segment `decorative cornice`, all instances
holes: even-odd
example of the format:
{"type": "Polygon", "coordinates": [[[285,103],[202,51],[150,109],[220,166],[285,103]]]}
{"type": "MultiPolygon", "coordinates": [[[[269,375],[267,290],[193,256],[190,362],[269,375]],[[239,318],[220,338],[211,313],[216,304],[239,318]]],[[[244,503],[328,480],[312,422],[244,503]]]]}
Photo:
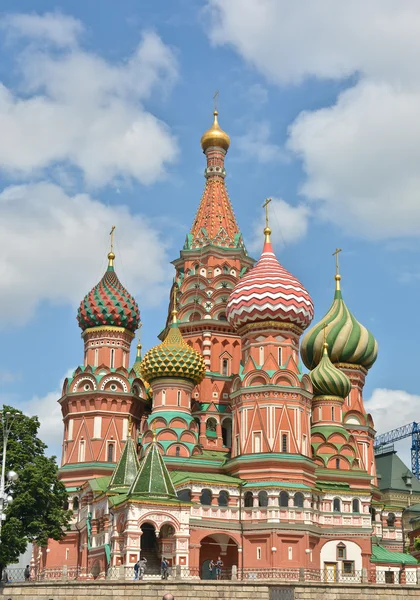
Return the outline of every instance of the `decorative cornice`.
{"type": "Polygon", "coordinates": [[[135,338],[135,334],[129,330],[125,328],[114,326],[98,326],[94,327],[86,328],[81,335],[83,339],[90,334],[105,332],[111,333],[112,332],[121,334],[126,335],[131,339],[135,338]]]}

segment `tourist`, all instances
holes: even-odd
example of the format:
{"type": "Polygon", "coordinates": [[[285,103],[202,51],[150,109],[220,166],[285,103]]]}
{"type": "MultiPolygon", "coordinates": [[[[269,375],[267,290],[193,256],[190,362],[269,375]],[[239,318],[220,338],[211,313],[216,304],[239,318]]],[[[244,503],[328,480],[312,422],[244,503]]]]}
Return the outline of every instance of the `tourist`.
{"type": "Polygon", "coordinates": [[[139,580],[143,580],[144,575],[146,566],[147,560],[146,558],[140,558],[139,563],[139,580]]]}
{"type": "Polygon", "coordinates": [[[134,565],[134,580],[138,580],[139,574],[139,569],[140,565],[139,564],[139,559],[134,565]]]}
{"type": "Polygon", "coordinates": [[[169,571],[169,564],[168,560],[164,557],[163,556],[161,563],[161,575],[163,580],[167,580],[168,579],[169,571]]]}
{"type": "Polygon", "coordinates": [[[214,564],[216,572],[216,580],[221,580],[223,564],[223,560],[222,562],[220,555],[217,560],[214,564]]]}
{"type": "Polygon", "coordinates": [[[31,566],[27,565],[24,571],[24,574],[25,582],[29,582],[30,580],[30,567],[31,566]]]}

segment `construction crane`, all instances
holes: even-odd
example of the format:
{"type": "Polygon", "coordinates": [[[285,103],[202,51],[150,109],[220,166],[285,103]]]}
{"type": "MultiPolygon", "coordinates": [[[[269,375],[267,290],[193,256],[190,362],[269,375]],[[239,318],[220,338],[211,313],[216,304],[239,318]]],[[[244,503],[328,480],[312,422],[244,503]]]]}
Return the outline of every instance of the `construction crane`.
{"type": "Polygon", "coordinates": [[[420,425],[416,422],[412,422],[412,423],[405,425],[375,437],[374,444],[375,454],[381,454],[385,449],[384,447],[411,436],[411,470],[414,476],[418,479],[420,479],[420,425]]]}

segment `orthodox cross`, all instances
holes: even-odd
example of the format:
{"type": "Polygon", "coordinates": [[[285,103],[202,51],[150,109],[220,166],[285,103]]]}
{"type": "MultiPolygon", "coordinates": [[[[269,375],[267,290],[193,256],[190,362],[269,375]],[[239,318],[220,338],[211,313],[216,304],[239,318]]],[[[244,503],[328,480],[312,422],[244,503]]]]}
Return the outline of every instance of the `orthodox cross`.
{"type": "Polygon", "coordinates": [[[217,111],[217,107],[218,101],[219,91],[217,90],[214,95],[213,97],[214,103],[214,109],[215,113],[217,111]]]}
{"type": "Polygon", "coordinates": [[[267,198],[265,202],[262,206],[264,209],[265,207],[266,217],[266,228],[270,227],[269,226],[269,219],[268,206],[269,204],[272,200],[272,198],[267,198]]]}
{"type": "Polygon", "coordinates": [[[138,329],[138,333],[137,356],[140,357],[141,355],[141,347],[142,349],[141,340],[141,333],[142,323],[140,320],[138,329]]]}
{"type": "Polygon", "coordinates": [[[339,273],[339,253],[343,250],[339,248],[336,248],[335,252],[331,255],[334,256],[335,256],[336,266],[336,275],[340,274],[339,273]]]}
{"type": "Polygon", "coordinates": [[[111,250],[110,250],[113,254],[114,248],[114,238],[115,226],[112,226],[110,233],[110,236],[111,240],[110,242],[111,250]]]}

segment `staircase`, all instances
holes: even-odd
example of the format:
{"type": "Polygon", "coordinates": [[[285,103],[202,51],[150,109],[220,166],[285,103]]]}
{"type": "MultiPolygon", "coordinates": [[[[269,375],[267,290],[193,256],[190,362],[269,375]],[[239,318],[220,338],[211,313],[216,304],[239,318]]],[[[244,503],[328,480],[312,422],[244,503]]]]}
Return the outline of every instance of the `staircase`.
{"type": "Polygon", "coordinates": [[[145,570],[145,576],[152,575],[161,575],[161,560],[154,551],[150,550],[141,550],[141,558],[146,558],[147,562],[145,570]]]}

